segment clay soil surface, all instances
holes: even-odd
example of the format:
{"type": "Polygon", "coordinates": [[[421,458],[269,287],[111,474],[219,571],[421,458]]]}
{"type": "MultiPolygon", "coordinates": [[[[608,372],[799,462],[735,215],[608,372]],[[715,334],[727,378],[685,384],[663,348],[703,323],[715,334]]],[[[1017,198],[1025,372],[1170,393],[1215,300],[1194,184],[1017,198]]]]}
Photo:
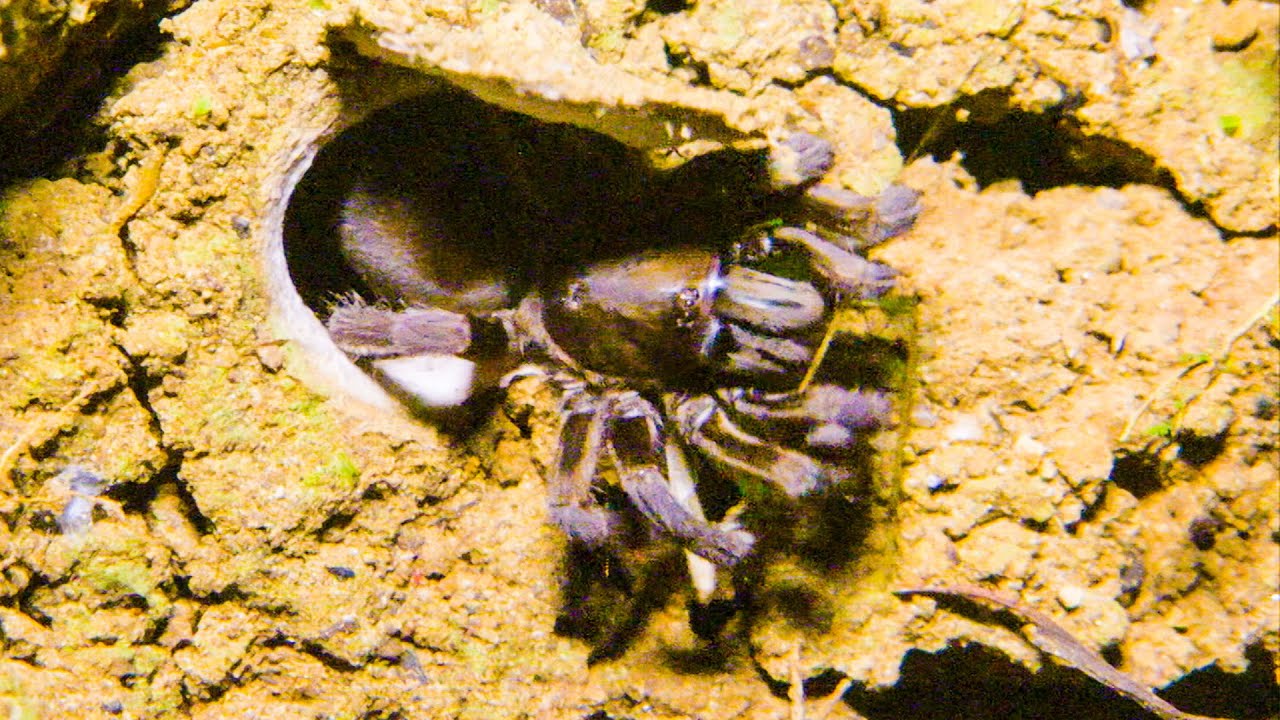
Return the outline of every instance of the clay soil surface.
{"type": "Polygon", "coordinates": [[[161,21],[152,44],[111,72],[89,115],[68,116],[42,131],[61,159],[11,152],[0,200],[0,701],[12,718],[869,718],[1144,717],[1143,710],[1041,652],[1020,619],[964,600],[894,594],[903,588],[979,586],[1045,612],[1083,645],[1189,713],[1245,719],[1280,715],[1280,341],[1277,137],[1279,6],[1257,0],[1148,0],[1137,9],[1109,0],[602,1],[198,0],[161,21]],[[289,191],[317,148],[378,105],[447,88],[544,122],[569,122],[671,164],[714,147],[757,148],[796,128],[830,138],[838,155],[828,180],[870,195],[897,181],[921,191],[923,211],[912,230],[871,252],[896,269],[913,314],[903,398],[871,491],[799,504],[803,526],[760,530],[762,553],[722,586],[712,611],[695,609],[679,551],[654,545],[605,559],[572,548],[547,519],[545,478],[559,439],[554,388],[535,376],[519,380],[465,432],[344,392],[337,361],[314,354],[325,342],[283,297],[280,240],[289,191]]]}

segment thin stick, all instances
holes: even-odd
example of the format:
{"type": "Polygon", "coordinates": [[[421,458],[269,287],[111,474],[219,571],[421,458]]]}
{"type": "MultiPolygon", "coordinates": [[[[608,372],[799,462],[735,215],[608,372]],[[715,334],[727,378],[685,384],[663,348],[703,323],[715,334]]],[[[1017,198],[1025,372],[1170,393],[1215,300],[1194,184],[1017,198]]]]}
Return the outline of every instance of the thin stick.
{"type": "MultiPolygon", "coordinates": [[[[16,487],[12,484],[11,476],[18,457],[32,445],[38,434],[49,429],[46,422],[32,421],[28,427],[0,456],[0,492],[16,492],[16,487]]],[[[52,426],[52,430],[59,430],[68,422],[70,414],[78,411],[88,399],[102,388],[95,384],[90,383],[85,385],[75,397],[55,412],[52,419],[57,420],[56,424],[52,426]]]]}
{"type": "Polygon", "coordinates": [[[1273,306],[1280,302],[1280,293],[1276,293],[1245,321],[1225,337],[1216,356],[1209,358],[1200,358],[1195,362],[1180,369],[1161,383],[1132,415],[1126,424],[1119,438],[1120,444],[1127,441],[1137,423],[1157,399],[1165,396],[1173,385],[1199,367],[1207,365],[1215,367],[1226,362],[1235,343],[1259,322],[1273,306]]]}
{"type": "MultiPolygon", "coordinates": [[[[811,384],[819,368],[823,362],[830,345],[836,333],[840,331],[838,327],[839,323],[837,317],[833,316],[827,327],[824,337],[814,354],[813,358],[804,376],[795,391],[797,395],[803,395],[811,384]]],[[[842,314],[843,309],[837,309],[836,315],[842,314]]]]}
{"type": "Polygon", "coordinates": [[[919,595],[959,596],[973,601],[990,603],[1000,606],[1031,625],[1036,632],[1026,632],[1028,640],[1039,649],[1139,705],[1164,720],[1210,720],[1206,717],[1183,712],[1164,700],[1133,678],[1110,665],[1106,660],[1082,643],[1048,615],[1024,603],[1018,598],[977,586],[965,586],[946,587],[932,586],[895,590],[895,594],[902,596],[919,595]]]}
{"type": "MultiPolygon", "coordinates": [[[[159,186],[160,177],[167,151],[158,147],[140,163],[134,185],[116,210],[104,231],[105,234],[118,236],[123,227],[138,213],[155,194],[159,186]]],[[[18,457],[29,448],[46,423],[34,422],[0,455],[0,492],[17,492],[10,478],[18,457]]],[[[94,393],[111,388],[100,388],[94,384],[86,384],[76,396],[53,415],[58,421],[54,429],[61,429],[67,422],[67,415],[78,410],[94,393]]]]}
{"type": "Polygon", "coordinates": [[[788,695],[791,702],[791,720],[805,720],[805,694],[800,669],[800,643],[798,642],[793,646],[790,661],[790,686],[788,690],[788,695]]]}
{"type": "MultiPolygon", "coordinates": [[[[845,694],[852,685],[852,680],[846,676],[839,683],[829,698],[823,704],[819,709],[814,720],[826,720],[835,707],[841,703],[845,694]]],[[[861,720],[862,716],[854,711],[850,710],[856,720],[861,720]]]]}
{"type": "Polygon", "coordinates": [[[126,223],[130,221],[154,195],[158,189],[161,172],[167,152],[161,148],[156,148],[139,166],[135,183],[115,213],[106,231],[110,235],[118,235],[126,223]]]}

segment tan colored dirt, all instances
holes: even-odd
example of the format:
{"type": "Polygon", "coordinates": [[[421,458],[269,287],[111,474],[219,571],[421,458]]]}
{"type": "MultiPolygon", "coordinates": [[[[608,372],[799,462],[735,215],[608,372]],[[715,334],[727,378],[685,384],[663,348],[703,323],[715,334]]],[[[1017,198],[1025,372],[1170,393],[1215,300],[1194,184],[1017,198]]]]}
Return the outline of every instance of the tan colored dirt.
{"type": "MultiPolygon", "coordinates": [[[[977,643],[1035,671],[1046,659],[1009,626],[924,597],[899,599],[894,588],[969,583],[1002,590],[1049,614],[1091,648],[1113,648],[1124,669],[1149,686],[1166,686],[1203,667],[1245,673],[1247,650],[1280,656],[1280,464],[1277,454],[1278,325],[1276,4],[1159,0],[1136,15],[1115,2],[698,2],[665,14],[636,2],[198,1],[168,21],[158,59],[132,68],[99,111],[107,140],[67,164],[60,180],[23,180],[0,190],[0,676],[0,705],[14,717],[779,718],[796,707],[774,687],[834,670],[870,692],[897,683],[906,653],[977,643]],[[270,256],[288,179],[315,145],[377,106],[446,81],[540,119],[573,122],[657,153],[689,129],[689,153],[726,143],[749,145],[788,128],[822,132],[838,147],[832,181],[873,193],[895,178],[925,193],[917,228],[875,252],[920,299],[915,394],[896,476],[897,507],[871,509],[872,529],[825,560],[811,552],[776,552],[753,579],[754,606],[731,621],[717,648],[693,636],[679,562],[633,570],[653,588],[634,634],[615,658],[587,664],[597,645],[562,631],[574,557],[546,518],[544,473],[557,441],[550,389],[524,379],[473,436],[461,438],[392,410],[372,408],[333,388],[342,379],[278,297],[270,256]],[[1013,180],[980,189],[957,160],[902,162],[886,107],[934,107],[988,89],[1008,98],[1008,108],[1040,114],[1065,103],[1086,162],[1132,162],[1169,171],[1170,186],[1060,187],[1029,196],[1013,180]],[[60,533],[56,519],[74,496],[57,475],[71,465],[102,475],[108,486],[85,533],[60,533]],[[1155,57],[1127,56],[1120,39],[1149,38],[1155,57]]],[[[592,577],[606,613],[612,608],[607,566],[592,577]]],[[[827,717],[856,717],[853,706],[836,702],[827,717]]]]}

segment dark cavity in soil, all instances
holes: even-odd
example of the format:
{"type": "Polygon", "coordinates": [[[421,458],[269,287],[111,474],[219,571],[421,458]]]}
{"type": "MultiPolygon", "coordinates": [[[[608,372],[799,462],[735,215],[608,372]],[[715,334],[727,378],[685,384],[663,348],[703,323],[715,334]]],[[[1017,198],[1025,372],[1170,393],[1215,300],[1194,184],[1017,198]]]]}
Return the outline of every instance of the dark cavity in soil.
{"type": "Polygon", "coordinates": [[[1170,173],[1157,167],[1153,157],[1116,139],[1085,135],[1068,115],[1074,104],[1069,102],[1041,114],[1010,109],[1006,92],[986,91],[939,108],[910,109],[895,112],[898,143],[905,157],[915,157],[928,154],[941,163],[957,152],[962,153],[961,165],[984,187],[1010,179],[1019,181],[1029,195],[1060,186],[1081,185],[1117,187],[1135,183],[1157,185],[1175,190],[1170,173]],[[956,119],[958,111],[968,114],[964,123],[956,119]]]}
{"type": "Polygon", "coordinates": [[[725,150],[700,156],[669,172],[655,171],[646,155],[603,135],[566,124],[548,123],[492,106],[462,92],[444,91],[423,96],[383,109],[322,148],[292,196],[286,217],[286,256],[293,282],[306,303],[323,316],[336,297],[352,293],[378,300],[357,278],[340,254],[336,229],[343,207],[357,186],[374,199],[403,209],[392,213],[439,249],[441,282],[497,269],[507,278],[514,304],[527,288],[585,262],[623,256],[640,249],[682,244],[727,248],[749,225],[769,217],[779,198],[768,193],[767,155],[725,150]]]}

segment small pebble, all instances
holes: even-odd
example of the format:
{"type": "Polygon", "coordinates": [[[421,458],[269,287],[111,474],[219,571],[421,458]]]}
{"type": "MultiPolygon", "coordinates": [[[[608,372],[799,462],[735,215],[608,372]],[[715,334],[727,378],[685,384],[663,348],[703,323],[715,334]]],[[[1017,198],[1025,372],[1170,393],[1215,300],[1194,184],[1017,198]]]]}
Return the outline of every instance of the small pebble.
{"type": "Polygon", "coordinates": [[[278,372],[285,365],[285,355],[281,346],[273,344],[260,346],[256,350],[256,354],[260,362],[265,369],[272,373],[278,372]]]}
{"type": "Polygon", "coordinates": [[[907,58],[911,58],[917,53],[917,48],[907,46],[897,42],[889,42],[889,48],[901,56],[907,58]]]}
{"type": "Polygon", "coordinates": [[[1024,515],[1027,519],[1039,525],[1044,525],[1050,522],[1054,518],[1057,513],[1057,509],[1051,501],[1046,498],[1031,503],[1025,510],[1024,515]]]}
{"type": "Polygon", "coordinates": [[[247,239],[251,234],[251,222],[246,218],[242,216],[234,216],[231,220],[232,227],[234,231],[239,239],[247,239]]]}
{"type": "Polygon", "coordinates": [[[1222,530],[1222,523],[1214,518],[1205,516],[1201,516],[1191,522],[1188,529],[1188,536],[1192,544],[1201,551],[1211,550],[1215,546],[1218,533],[1222,530]]]}
{"type": "Polygon", "coordinates": [[[1125,6],[1122,11],[1119,20],[1119,41],[1124,56],[1129,60],[1148,60],[1157,56],[1157,52],[1153,40],[1158,28],[1155,23],[1149,23],[1138,11],[1125,6]]]}
{"type": "Polygon", "coordinates": [[[55,487],[63,485],[68,488],[71,496],[64,506],[56,521],[60,532],[64,535],[78,535],[88,531],[92,524],[92,514],[95,503],[94,498],[103,492],[105,483],[104,479],[78,466],[70,466],[49,481],[55,487]]]}
{"type": "Polygon", "coordinates": [[[825,38],[821,35],[812,35],[803,39],[799,45],[799,57],[806,72],[830,67],[835,58],[835,52],[825,38]]]}
{"type": "Polygon", "coordinates": [[[1077,586],[1070,585],[1062,587],[1058,592],[1057,597],[1060,604],[1064,609],[1073,610],[1081,606],[1085,598],[1085,590],[1077,586]]]}
{"type": "Polygon", "coordinates": [[[931,428],[936,426],[938,422],[938,417],[928,405],[921,404],[914,407],[911,414],[912,422],[915,427],[920,427],[931,428]]]}
{"type": "Polygon", "coordinates": [[[947,432],[947,438],[953,442],[960,441],[975,441],[981,439],[983,434],[980,422],[974,415],[962,415],[957,417],[947,432]]]}
{"type": "Polygon", "coordinates": [[[352,569],[341,566],[327,566],[326,570],[336,577],[344,580],[354,578],[356,573],[352,569]]]}
{"type": "Polygon", "coordinates": [[[1263,420],[1271,420],[1276,418],[1280,404],[1273,398],[1267,395],[1259,395],[1255,400],[1254,404],[1253,415],[1257,418],[1263,420]]]}
{"type": "Polygon", "coordinates": [[[1027,460],[1037,460],[1046,454],[1046,446],[1029,435],[1021,434],[1016,438],[1012,450],[1027,460]]]}

